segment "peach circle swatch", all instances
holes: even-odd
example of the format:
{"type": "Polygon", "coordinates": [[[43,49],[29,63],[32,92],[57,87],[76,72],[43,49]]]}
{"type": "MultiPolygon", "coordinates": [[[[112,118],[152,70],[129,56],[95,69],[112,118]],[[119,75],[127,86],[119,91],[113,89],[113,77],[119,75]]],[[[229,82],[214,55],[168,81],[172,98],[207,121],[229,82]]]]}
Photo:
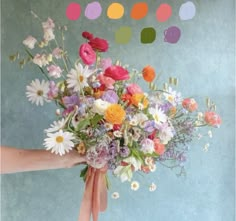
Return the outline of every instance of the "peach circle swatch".
{"type": "Polygon", "coordinates": [[[130,15],[132,19],[139,20],[143,18],[147,15],[148,11],[148,4],[145,2],[141,2],[134,4],[131,10],[131,11],[130,15]]]}
{"type": "Polygon", "coordinates": [[[81,8],[80,4],[79,4],[75,2],[72,2],[67,6],[66,11],[66,15],[69,20],[77,20],[80,16],[81,12],[81,8]]]}
{"type": "Polygon", "coordinates": [[[107,16],[111,19],[120,19],[124,14],[124,8],[122,4],[118,3],[113,3],[110,5],[109,6],[107,10],[107,16]]]}
{"type": "Polygon", "coordinates": [[[102,8],[99,2],[97,2],[95,1],[90,3],[86,6],[84,14],[85,14],[85,15],[88,19],[93,20],[97,19],[101,14],[102,12],[102,8]]]}
{"type": "Polygon", "coordinates": [[[172,13],[172,9],[170,5],[165,3],[164,3],[162,4],[158,7],[158,8],[156,12],[156,17],[159,22],[164,22],[166,21],[171,17],[172,13]]]}

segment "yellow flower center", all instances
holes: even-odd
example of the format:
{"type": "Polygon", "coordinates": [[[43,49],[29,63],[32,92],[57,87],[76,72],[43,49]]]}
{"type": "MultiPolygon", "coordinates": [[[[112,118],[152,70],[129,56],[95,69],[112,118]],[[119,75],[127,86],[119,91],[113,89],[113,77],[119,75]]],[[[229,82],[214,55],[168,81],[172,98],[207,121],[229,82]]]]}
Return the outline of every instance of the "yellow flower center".
{"type": "Polygon", "coordinates": [[[159,121],[159,117],[158,114],[155,114],[154,117],[155,121],[159,122],[157,121],[159,121]]]}
{"type": "Polygon", "coordinates": [[[78,78],[79,82],[83,82],[84,78],[82,75],[78,75],[80,76],[78,78]]]}
{"type": "Polygon", "coordinates": [[[43,91],[42,90],[38,90],[37,93],[38,96],[42,96],[43,95],[43,91]]]}
{"type": "Polygon", "coordinates": [[[175,101],[174,100],[174,97],[175,96],[169,95],[167,100],[171,102],[175,101]]]}
{"type": "Polygon", "coordinates": [[[56,139],[57,144],[58,143],[62,143],[64,139],[62,136],[57,136],[56,139]]]}

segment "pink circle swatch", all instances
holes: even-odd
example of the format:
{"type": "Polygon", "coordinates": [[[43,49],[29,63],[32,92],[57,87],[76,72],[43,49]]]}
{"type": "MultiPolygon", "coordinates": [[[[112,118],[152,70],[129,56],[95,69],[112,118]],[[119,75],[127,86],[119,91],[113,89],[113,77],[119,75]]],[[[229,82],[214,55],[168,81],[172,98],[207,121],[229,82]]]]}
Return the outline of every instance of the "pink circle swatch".
{"type": "Polygon", "coordinates": [[[160,5],[156,12],[156,17],[159,22],[164,22],[166,21],[171,17],[172,13],[172,9],[170,5],[165,3],[164,3],[160,5]]]}
{"type": "Polygon", "coordinates": [[[79,4],[75,2],[72,2],[67,6],[66,11],[66,15],[69,20],[77,20],[80,16],[81,12],[81,8],[80,4],[79,4]]]}

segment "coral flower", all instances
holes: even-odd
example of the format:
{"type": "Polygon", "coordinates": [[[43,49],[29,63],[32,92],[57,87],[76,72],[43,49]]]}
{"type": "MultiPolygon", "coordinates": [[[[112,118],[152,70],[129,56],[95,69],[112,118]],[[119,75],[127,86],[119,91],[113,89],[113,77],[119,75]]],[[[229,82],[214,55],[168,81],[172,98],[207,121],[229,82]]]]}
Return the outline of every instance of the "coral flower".
{"type": "Polygon", "coordinates": [[[154,79],[156,75],[155,72],[154,68],[148,65],[149,66],[144,67],[142,71],[142,73],[144,80],[148,82],[152,82],[154,79]]]}
{"type": "Polygon", "coordinates": [[[131,102],[134,106],[139,107],[140,104],[144,106],[142,107],[145,108],[148,106],[149,102],[145,95],[141,93],[137,93],[139,94],[133,94],[131,98],[131,102]]]}
{"type": "Polygon", "coordinates": [[[160,155],[162,155],[165,151],[165,145],[161,143],[160,144],[160,139],[155,138],[153,141],[154,141],[154,148],[156,153],[160,155]]]}
{"type": "Polygon", "coordinates": [[[214,112],[208,111],[210,112],[205,112],[204,117],[205,122],[209,125],[212,126],[219,127],[222,122],[222,121],[219,115],[218,115],[214,112]]]}
{"type": "Polygon", "coordinates": [[[121,105],[117,104],[112,104],[106,109],[105,113],[105,117],[104,115],[106,121],[112,124],[122,124],[123,120],[124,121],[126,114],[124,110],[121,105]]]}
{"type": "Polygon", "coordinates": [[[192,112],[196,110],[197,110],[198,106],[197,102],[192,98],[187,98],[182,101],[182,106],[187,110],[190,112],[192,112]]]}

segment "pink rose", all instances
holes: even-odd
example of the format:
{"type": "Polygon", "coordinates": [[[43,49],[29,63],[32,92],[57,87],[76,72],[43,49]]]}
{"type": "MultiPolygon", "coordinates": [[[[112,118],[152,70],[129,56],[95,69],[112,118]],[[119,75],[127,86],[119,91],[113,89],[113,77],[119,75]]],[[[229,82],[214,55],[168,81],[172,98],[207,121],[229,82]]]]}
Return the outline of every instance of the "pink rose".
{"type": "Polygon", "coordinates": [[[165,145],[161,143],[160,144],[160,140],[156,138],[153,140],[154,144],[154,149],[157,154],[160,155],[164,154],[165,150],[165,145]]]}
{"type": "Polygon", "coordinates": [[[93,34],[89,32],[85,31],[82,33],[82,37],[88,40],[94,39],[93,38],[93,34]]]}
{"type": "Polygon", "coordinates": [[[125,80],[129,79],[129,74],[127,70],[120,66],[116,65],[108,67],[105,71],[104,76],[109,77],[117,81],[118,80],[125,80]]]}
{"type": "Polygon", "coordinates": [[[187,98],[183,100],[182,104],[183,108],[184,108],[190,112],[192,112],[196,110],[197,110],[198,106],[197,102],[192,98],[187,98]]]}
{"type": "Polygon", "coordinates": [[[128,93],[132,95],[135,94],[139,94],[143,93],[142,89],[136,84],[131,84],[126,88],[128,93]]]}
{"type": "Polygon", "coordinates": [[[204,117],[205,122],[209,125],[212,126],[219,127],[222,122],[222,121],[219,115],[218,116],[215,112],[207,111],[209,112],[205,112],[204,117]]]}
{"type": "Polygon", "coordinates": [[[114,88],[113,85],[115,82],[115,80],[109,77],[104,76],[103,74],[99,74],[97,77],[101,84],[101,85],[105,85],[105,87],[109,89],[113,89],[114,88]]]}
{"type": "Polygon", "coordinates": [[[96,60],[96,54],[92,48],[88,43],[85,43],[81,45],[79,50],[79,54],[81,58],[84,63],[84,64],[89,65],[93,64],[96,60]]]}
{"type": "Polygon", "coordinates": [[[109,46],[107,40],[99,38],[96,37],[96,38],[89,39],[91,40],[88,42],[93,49],[98,51],[101,52],[106,52],[108,50],[109,46]]]}

